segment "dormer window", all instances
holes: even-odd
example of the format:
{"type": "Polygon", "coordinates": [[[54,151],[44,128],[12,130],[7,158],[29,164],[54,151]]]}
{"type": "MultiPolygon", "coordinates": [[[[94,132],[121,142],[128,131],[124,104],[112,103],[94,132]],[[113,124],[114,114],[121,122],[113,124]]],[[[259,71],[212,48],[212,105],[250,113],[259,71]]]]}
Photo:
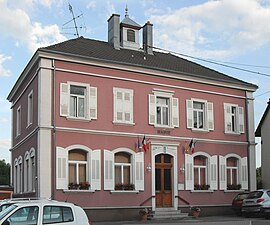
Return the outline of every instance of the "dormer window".
{"type": "Polygon", "coordinates": [[[128,29],[127,32],[127,41],[134,42],[135,42],[135,31],[131,29],[128,29]]]}

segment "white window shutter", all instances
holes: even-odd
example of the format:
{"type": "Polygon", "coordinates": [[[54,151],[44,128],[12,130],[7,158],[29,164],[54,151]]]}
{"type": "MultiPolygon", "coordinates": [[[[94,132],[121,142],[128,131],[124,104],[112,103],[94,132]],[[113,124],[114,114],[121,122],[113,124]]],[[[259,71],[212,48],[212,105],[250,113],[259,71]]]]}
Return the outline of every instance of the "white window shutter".
{"type": "Polygon", "coordinates": [[[214,130],[214,113],[213,104],[212,102],[208,102],[207,105],[207,113],[208,125],[208,129],[210,130],[214,130]]]}
{"type": "Polygon", "coordinates": [[[104,151],[104,190],[114,190],[114,155],[111,151],[105,150],[104,151]]]}
{"type": "Polygon", "coordinates": [[[210,187],[211,190],[217,190],[218,188],[218,178],[217,180],[218,174],[217,176],[218,170],[217,168],[218,164],[217,159],[217,155],[213,155],[215,156],[211,156],[210,159],[210,187]]]}
{"type": "Polygon", "coordinates": [[[232,132],[232,108],[230,104],[224,103],[224,119],[225,133],[232,132]]]}
{"type": "Polygon", "coordinates": [[[179,127],[179,109],[178,98],[172,98],[172,126],[175,127],[179,127]]]}
{"type": "Polygon", "coordinates": [[[244,108],[242,107],[238,107],[238,111],[239,125],[239,133],[245,133],[244,128],[244,108]]]}
{"type": "Polygon", "coordinates": [[[60,116],[68,116],[69,114],[69,85],[66,83],[61,83],[60,86],[60,116]]]}
{"type": "Polygon", "coordinates": [[[186,154],[185,155],[185,186],[186,190],[193,190],[194,188],[194,181],[193,176],[194,172],[193,163],[193,159],[192,155],[186,154]]]}
{"type": "Polygon", "coordinates": [[[248,170],[247,157],[245,157],[241,159],[241,186],[243,187],[240,187],[244,190],[248,190],[248,170]]]}
{"type": "Polygon", "coordinates": [[[149,106],[149,124],[151,125],[155,125],[156,121],[156,96],[154,95],[149,94],[149,104],[148,102],[149,106]]]}
{"type": "Polygon", "coordinates": [[[187,99],[186,102],[186,112],[187,124],[187,128],[193,128],[193,111],[192,100],[187,99]]]}
{"type": "Polygon", "coordinates": [[[226,158],[222,156],[219,156],[219,178],[220,190],[226,190],[227,188],[227,178],[226,163],[226,158]]]}
{"type": "Polygon", "coordinates": [[[144,189],[144,152],[137,152],[135,156],[135,190],[138,190],[143,191],[144,189]]]}
{"type": "Polygon", "coordinates": [[[68,151],[63,148],[59,147],[56,147],[56,189],[67,189],[68,187],[68,151]]]}
{"type": "Polygon", "coordinates": [[[95,87],[91,87],[90,85],[89,90],[89,105],[90,115],[90,119],[97,119],[97,88],[95,87]]]}
{"type": "Polygon", "coordinates": [[[120,91],[116,89],[114,89],[114,121],[117,122],[122,122],[124,117],[123,112],[124,111],[123,106],[124,105],[123,100],[123,93],[120,91]]]}
{"type": "Polygon", "coordinates": [[[129,123],[133,123],[133,90],[128,90],[123,93],[124,97],[123,95],[123,104],[124,102],[123,109],[124,114],[123,117],[123,121],[129,123]]]}
{"type": "Polygon", "coordinates": [[[90,183],[91,186],[90,186],[92,190],[101,190],[101,156],[100,150],[93,150],[91,156],[91,167],[90,172],[91,176],[90,183]]]}

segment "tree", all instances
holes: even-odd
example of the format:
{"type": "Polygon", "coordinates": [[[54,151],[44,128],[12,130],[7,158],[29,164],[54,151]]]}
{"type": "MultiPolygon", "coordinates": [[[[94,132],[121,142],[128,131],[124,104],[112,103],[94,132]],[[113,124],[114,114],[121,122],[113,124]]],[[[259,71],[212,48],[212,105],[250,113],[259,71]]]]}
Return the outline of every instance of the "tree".
{"type": "Polygon", "coordinates": [[[260,167],[256,169],[256,173],[257,183],[257,189],[262,189],[262,178],[261,171],[261,167],[260,167]]]}
{"type": "Polygon", "coordinates": [[[10,164],[5,162],[4,158],[3,160],[0,160],[0,185],[9,185],[10,183],[10,164]]]}

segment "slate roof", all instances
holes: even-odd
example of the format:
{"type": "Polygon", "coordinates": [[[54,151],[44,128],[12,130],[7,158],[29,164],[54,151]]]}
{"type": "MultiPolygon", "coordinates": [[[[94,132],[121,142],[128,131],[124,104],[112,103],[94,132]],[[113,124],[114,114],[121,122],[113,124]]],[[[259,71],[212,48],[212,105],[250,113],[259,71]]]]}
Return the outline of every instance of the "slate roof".
{"type": "Polygon", "coordinates": [[[142,27],[137,23],[131,19],[127,16],[122,20],[122,22],[120,23],[125,24],[129,26],[140,28],[142,27]]]}
{"type": "Polygon", "coordinates": [[[143,51],[139,51],[127,49],[116,50],[107,42],[84,38],[83,36],[78,38],[69,40],[53,45],[44,48],[40,48],[39,51],[43,51],[48,52],[86,58],[118,64],[135,66],[175,73],[173,74],[181,76],[181,74],[194,77],[207,79],[215,81],[224,82],[233,84],[240,85],[250,88],[257,89],[257,86],[232,77],[200,65],[177,56],[169,53],[165,53],[154,51],[154,55],[146,55],[146,59],[143,51]]]}
{"type": "Polygon", "coordinates": [[[261,137],[261,128],[269,111],[270,109],[270,98],[268,102],[267,101],[267,106],[266,110],[265,110],[263,115],[255,132],[255,136],[257,137],[261,137]]]}

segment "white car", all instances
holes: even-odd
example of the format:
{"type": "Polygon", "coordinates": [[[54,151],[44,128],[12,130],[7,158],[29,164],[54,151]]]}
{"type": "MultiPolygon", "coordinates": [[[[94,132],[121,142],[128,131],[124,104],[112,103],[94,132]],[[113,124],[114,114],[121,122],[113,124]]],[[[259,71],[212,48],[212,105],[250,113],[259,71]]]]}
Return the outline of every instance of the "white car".
{"type": "Polygon", "coordinates": [[[33,200],[26,202],[14,203],[0,213],[0,225],[37,225],[48,224],[55,225],[53,224],[62,225],[91,225],[91,223],[89,222],[86,214],[82,208],[71,203],[64,202],[60,202],[48,200],[33,200]]]}

